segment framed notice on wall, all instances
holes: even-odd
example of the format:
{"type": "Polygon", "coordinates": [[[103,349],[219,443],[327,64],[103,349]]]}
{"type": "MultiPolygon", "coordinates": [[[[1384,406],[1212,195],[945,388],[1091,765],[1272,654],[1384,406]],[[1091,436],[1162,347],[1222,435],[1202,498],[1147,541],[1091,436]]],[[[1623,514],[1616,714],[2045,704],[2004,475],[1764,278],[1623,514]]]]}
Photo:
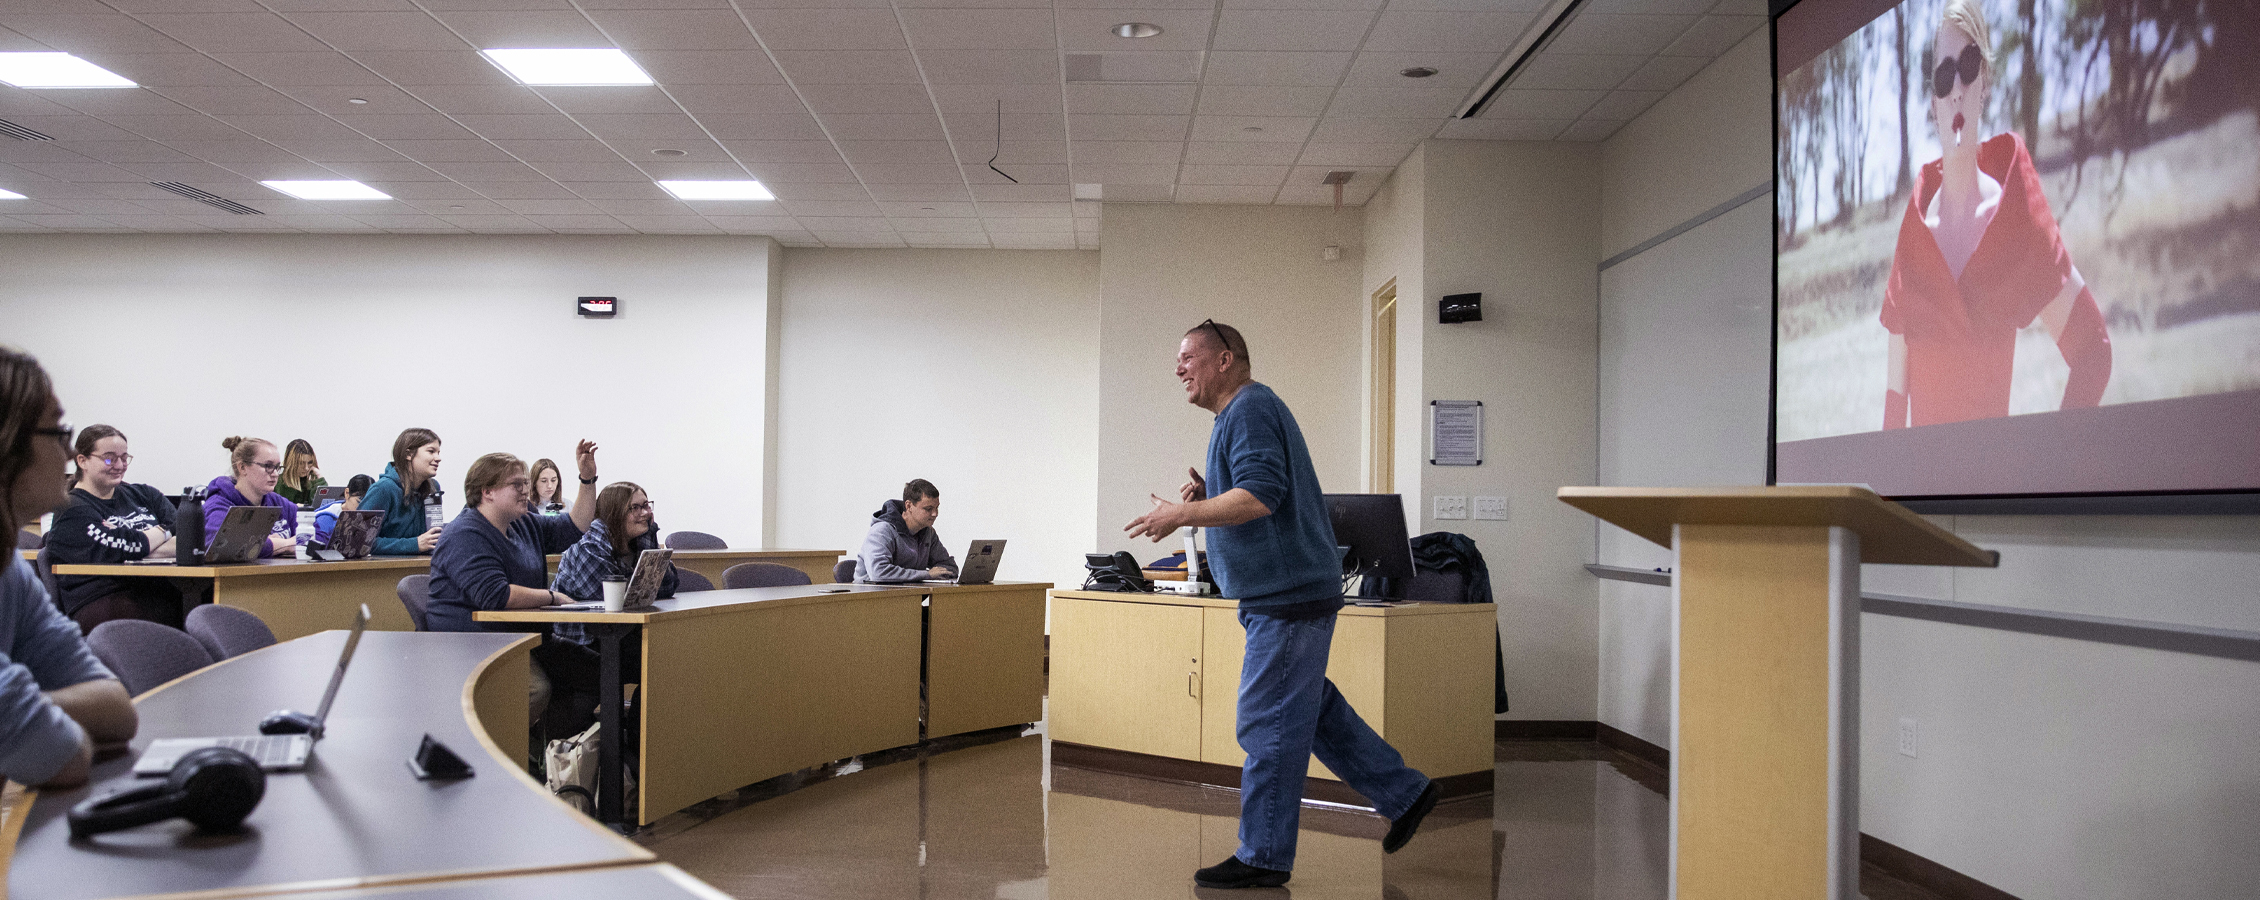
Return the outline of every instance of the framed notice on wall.
{"type": "Polygon", "coordinates": [[[1482,464],[1483,409],[1481,401],[1450,401],[1438,400],[1430,402],[1430,430],[1431,464],[1442,466],[1477,466],[1482,464]]]}

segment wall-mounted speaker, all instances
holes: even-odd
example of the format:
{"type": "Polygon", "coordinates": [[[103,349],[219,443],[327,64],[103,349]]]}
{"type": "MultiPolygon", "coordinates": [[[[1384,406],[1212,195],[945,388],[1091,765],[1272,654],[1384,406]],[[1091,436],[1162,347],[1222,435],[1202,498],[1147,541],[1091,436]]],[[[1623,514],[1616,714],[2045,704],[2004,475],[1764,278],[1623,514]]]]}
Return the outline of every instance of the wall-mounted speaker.
{"type": "Polygon", "coordinates": [[[1476,293],[1444,295],[1439,302],[1439,324],[1452,324],[1481,321],[1481,293],[1476,293]]]}
{"type": "Polygon", "coordinates": [[[578,297],[578,311],[580,316],[594,318],[610,318],[616,314],[617,298],[613,297],[578,297]]]}

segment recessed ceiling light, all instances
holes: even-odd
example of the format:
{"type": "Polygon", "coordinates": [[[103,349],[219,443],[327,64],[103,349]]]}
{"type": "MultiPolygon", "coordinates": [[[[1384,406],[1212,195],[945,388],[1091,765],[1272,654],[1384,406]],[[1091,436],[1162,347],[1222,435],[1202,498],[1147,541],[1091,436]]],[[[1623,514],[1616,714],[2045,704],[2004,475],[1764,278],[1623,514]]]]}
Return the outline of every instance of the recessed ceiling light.
{"type": "Polygon", "coordinates": [[[654,83],[653,79],[622,51],[615,49],[488,49],[479,52],[522,84],[552,86],[649,85],[654,83]]]}
{"type": "Polygon", "coordinates": [[[337,200],[392,199],[388,195],[360,182],[351,180],[268,180],[260,183],[270,188],[300,199],[311,200],[337,200]]]}
{"type": "Polygon", "coordinates": [[[0,189],[0,199],[29,199],[24,195],[4,189],[0,189]]]}
{"type": "Polygon", "coordinates": [[[1115,36],[1133,39],[1154,37],[1162,33],[1163,29],[1155,24],[1139,22],[1117,24],[1110,30],[1115,36]]]}
{"type": "Polygon", "coordinates": [[[355,97],[353,98],[348,98],[348,103],[355,105],[365,105],[370,102],[364,98],[355,97]]]}
{"type": "Polygon", "coordinates": [[[64,52],[0,52],[0,81],[20,88],[33,89],[90,88],[138,88],[135,82],[87,61],[64,52]]]}
{"type": "Polygon", "coordinates": [[[1419,67],[1412,67],[1401,70],[1399,74],[1404,77],[1411,78],[1427,78],[1437,74],[1439,70],[1429,67],[1423,66],[1419,67]]]}
{"type": "Polygon", "coordinates": [[[1242,128],[1242,132],[1259,133],[1265,130],[1259,126],[1247,126],[1242,128]]]}
{"type": "Polygon", "coordinates": [[[687,151],[679,149],[662,148],[658,149],[654,149],[650,152],[656,156],[673,158],[687,156],[687,151]]]}
{"type": "Polygon", "coordinates": [[[656,183],[681,200],[750,200],[765,201],[775,199],[773,194],[757,180],[736,180],[730,181],[664,180],[656,183]]]}

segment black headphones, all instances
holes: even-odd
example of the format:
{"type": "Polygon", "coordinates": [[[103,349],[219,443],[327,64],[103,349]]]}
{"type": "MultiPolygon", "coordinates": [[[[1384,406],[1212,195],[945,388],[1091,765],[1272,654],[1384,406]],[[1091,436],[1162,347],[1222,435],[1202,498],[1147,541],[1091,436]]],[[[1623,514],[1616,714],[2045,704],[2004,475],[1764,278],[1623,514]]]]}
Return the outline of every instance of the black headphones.
{"type": "Polygon", "coordinates": [[[184,816],[203,831],[234,830],[255,809],[263,797],[266,777],[258,763],[246,754],[230,748],[214,746],[196,749],[181,757],[163,782],[84,801],[67,812],[71,834],[74,839],[184,816]]]}

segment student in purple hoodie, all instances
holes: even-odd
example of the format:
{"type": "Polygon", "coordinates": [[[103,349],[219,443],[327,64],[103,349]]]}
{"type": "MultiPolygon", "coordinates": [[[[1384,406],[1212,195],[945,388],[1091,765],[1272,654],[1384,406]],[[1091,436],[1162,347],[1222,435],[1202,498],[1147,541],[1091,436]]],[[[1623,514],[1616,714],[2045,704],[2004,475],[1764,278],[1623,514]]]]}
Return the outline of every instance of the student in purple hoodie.
{"type": "Polygon", "coordinates": [[[274,491],[283,465],[279,448],[264,439],[236,436],[222,440],[222,446],[229,450],[233,476],[220,476],[209,483],[203,506],[207,546],[216,536],[230,509],[237,506],[261,505],[279,507],[282,511],[275,523],[273,532],[258,554],[263,558],[292,553],[296,546],[297,506],[274,491]]]}

